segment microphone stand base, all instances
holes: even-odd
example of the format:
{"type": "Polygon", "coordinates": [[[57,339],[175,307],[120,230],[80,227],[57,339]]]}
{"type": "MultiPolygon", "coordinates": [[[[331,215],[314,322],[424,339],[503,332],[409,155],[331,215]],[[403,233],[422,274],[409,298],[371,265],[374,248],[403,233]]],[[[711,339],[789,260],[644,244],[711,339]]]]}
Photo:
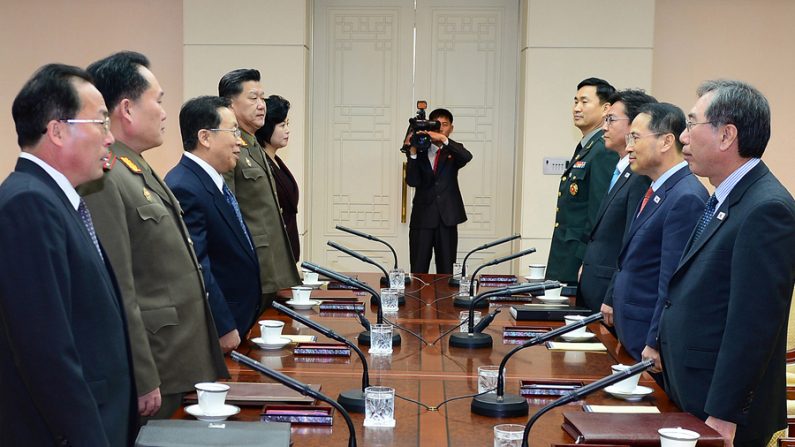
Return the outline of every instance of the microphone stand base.
{"type": "MultiPolygon", "coordinates": [[[[454,298],[453,303],[455,307],[464,307],[469,308],[473,300],[469,297],[463,297],[458,295],[454,298]]],[[[488,299],[483,299],[475,304],[474,308],[481,309],[488,308],[489,304],[488,299]]]]}
{"type": "Polygon", "coordinates": [[[451,335],[449,342],[449,347],[454,347],[472,349],[493,347],[493,342],[492,338],[490,335],[482,333],[463,333],[459,332],[451,335]]]}
{"type": "MultiPolygon", "coordinates": [[[[362,331],[358,336],[357,340],[359,344],[363,345],[370,346],[370,341],[371,337],[370,335],[370,331],[362,331]]],[[[401,338],[400,334],[393,332],[392,339],[392,346],[401,346],[401,338]]]]}
{"type": "Polygon", "coordinates": [[[514,417],[527,416],[529,412],[529,406],[526,399],[523,396],[510,394],[504,394],[501,400],[498,400],[498,396],[492,393],[489,393],[474,397],[471,404],[471,411],[476,414],[489,417],[503,418],[514,417]]]}
{"type": "Polygon", "coordinates": [[[359,389],[352,389],[340,393],[336,401],[348,412],[361,413],[365,413],[365,399],[363,391],[359,389]]]}
{"type": "Polygon", "coordinates": [[[448,285],[450,286],[459,287],[460,285],[460,279],[453,276],[451,276],[451,277],[448,281],[448,285]]]}

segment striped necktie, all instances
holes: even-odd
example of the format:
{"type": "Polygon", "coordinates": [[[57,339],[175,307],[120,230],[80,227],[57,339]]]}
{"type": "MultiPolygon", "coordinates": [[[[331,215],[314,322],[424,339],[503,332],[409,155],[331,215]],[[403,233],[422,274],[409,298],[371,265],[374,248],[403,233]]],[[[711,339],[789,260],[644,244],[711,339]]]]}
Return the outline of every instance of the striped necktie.
{"type": "Polygon", "coordinates": [[[223,184],[223,193],[225,198],[227,202],[232,208],[235,214],[239,224],[250,246],[253,251],[253,245],[251,241],[240,210],[238,203],[236,199],[229,189],[226,184],[223,184]]]}
{"type": "Polygon", "coordinates": [[[104,261],[98,241],[93,223],[90,212],[84,200],[81,198],[79,203],[78,210],[77,210],[83,223],[86,228],[93,243],[100,257],[104,261]]]}
{"type": "Polygon", "coordinates": [[[693,242],[697,241],[712,219],[715,212],[718,201],[714,193],[707,202],[704,212],[701,217],[696,227],[693,237],[693,242]]]}

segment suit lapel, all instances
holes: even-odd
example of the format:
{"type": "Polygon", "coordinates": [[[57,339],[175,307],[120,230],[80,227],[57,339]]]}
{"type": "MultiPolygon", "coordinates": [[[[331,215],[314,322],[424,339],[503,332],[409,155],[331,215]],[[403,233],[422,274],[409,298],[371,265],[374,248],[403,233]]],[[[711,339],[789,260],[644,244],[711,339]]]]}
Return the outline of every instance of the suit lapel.
{"type": "Polygon", "coordinates": [[[612,200],[616,197],[621,189],[629,182],[630,178],[634,175],[631,170],[630,166],[628,166],[620,175],[612,189],[607,194],[606,198],[603,200],[597,213],[597,217],[593,226],[592,234],[596,230],[612,200]]]}
{"type": "MultiPolygon", "coordinates": [[[[684,166],[667,179],[650,197],[645,207],[641,213],[637,215],[631,224],[628,237],[631,238],[638,229],[653,216],[663,203],[669,191],[680,181],[690,174],[689,168],[684,166]]],[[[638,208],[641,207],[639,203],[638,208]]]]}

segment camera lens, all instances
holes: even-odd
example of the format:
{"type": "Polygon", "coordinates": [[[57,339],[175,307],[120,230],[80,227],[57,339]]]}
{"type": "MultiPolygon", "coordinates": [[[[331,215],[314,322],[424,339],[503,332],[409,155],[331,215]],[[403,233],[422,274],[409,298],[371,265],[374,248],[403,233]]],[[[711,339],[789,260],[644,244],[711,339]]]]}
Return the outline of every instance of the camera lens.
{"type": "Polygon", "coordinates": [[[411,145],[415,147],[419,151],[426,151],[431,145],[431,138],[426,134],[414,134],[411,139],[411,145]]]}

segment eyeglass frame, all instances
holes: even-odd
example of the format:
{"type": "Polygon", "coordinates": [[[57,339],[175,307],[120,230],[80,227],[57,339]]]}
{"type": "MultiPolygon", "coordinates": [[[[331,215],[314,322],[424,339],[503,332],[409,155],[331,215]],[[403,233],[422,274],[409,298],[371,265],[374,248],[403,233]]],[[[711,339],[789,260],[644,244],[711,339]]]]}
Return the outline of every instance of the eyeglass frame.
{"type": "MultiPolygon", "coordinates": [[[[97,124],[101,124],[103,128],[103,132],[106,136],[110,131],[110,123],[111,121],[109,116],[107,116],[102,119],[58,119],[57,121],[66,123],[71,124],[84,124],[88,123],[97,124]]],[[[43,132],[46,133],[46,128],[43,132]]]]}
{"type": "Polygon", "coordinates": [[[242,132],[240,128],[231,128],[227,129],[221,128],[213,128],[209,129],[205,129],[213,132],[221,131],[228,132],[232,132],[236,139],[237,138],[241,138],[242,134],[242,132]]]}
{"type": "Polygon", "coordinates": [[[626,120],[630,122],[630,118],[618,118],[613,115],[607,115],[603,117],[602,122],[609,127],[613,122],[626,120]]]}
{"type": "Polygon", "coordinates": [[[637,137],[631,132],[625,135],[625,142],[627,147],[634,147],[636,143],[639,139],[651,136],[657,136],[664,135],[669,132],[663,132],[651,133],[643,135],[638,135],[637,137]]]}
{"type": "Polygon", "coordinates": [[[708,121],[700,122],[692,121],[689,119],[686,120],[686,128],[689,134],[692,130],[692,127],[696,125],[705,124],[715,124],[715,121],[708,121]]]}

